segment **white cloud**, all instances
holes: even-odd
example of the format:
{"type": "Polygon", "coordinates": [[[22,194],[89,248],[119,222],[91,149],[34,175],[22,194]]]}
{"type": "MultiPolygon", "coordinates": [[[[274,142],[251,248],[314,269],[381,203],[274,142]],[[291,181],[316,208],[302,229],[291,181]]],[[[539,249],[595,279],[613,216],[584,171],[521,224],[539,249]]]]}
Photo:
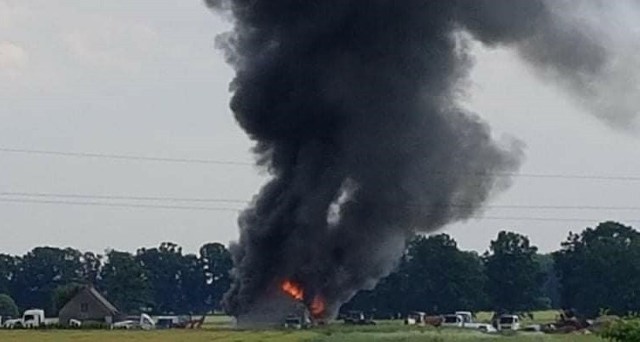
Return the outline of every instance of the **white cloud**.
{"type": "Polygon", "coordinates": [[[28,64],[29,58],[27,51],[20,46],[9,42],[0,42],[0,76],[5,75],[11,78],[18,77],[28,64]]]}

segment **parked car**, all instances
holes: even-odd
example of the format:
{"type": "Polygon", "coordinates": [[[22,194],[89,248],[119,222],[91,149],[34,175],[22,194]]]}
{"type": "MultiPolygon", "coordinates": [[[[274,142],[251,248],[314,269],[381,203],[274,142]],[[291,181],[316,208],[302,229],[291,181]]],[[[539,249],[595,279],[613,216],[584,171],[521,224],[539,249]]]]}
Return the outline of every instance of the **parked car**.
{"type": "Polygon", "coordinates": [[[464,324],[464,320],[462,316],[461,315],[453,314],[447,314],[442,316],[443,318],[442,326],[445,327],[455,327],[462,328],[464,324]]]}
{"type": "Polygon", "coordinates": [[[371,317],[365,315],[364,312],[360,311],[350,311],[345,315],[343,316],[344,322],[345,324],[362,325],[374,325],[376,324],[371,317]]]}
{"type": "Polygon", "coordinates": [[[155,329],[156,325],[155,321],[147,314],[143,314],[139,316],[130,316],[125,320],[114,323],[111,326],[112,329],[139,329],[148,330],[155,329]]]}
{"type": "Polygon", "coordinates": [[[506,314],[499,316],[498,323],[498,330],[519,330],[520,328],[520,321],[519,316],[515,315],[506,314]]]}

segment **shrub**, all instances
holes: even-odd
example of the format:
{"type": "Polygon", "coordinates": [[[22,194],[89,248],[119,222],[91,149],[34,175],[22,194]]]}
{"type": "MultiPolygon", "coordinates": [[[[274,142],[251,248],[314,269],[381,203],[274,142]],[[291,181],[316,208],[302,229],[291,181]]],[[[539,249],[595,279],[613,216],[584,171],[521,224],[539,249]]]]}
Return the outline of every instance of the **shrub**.
{"type": "Polygon", "coordinates": [[[600,335],[604,338],[612,341],[621,342],[640,342],[640,319],[636,317],[626,319],[614,321],[606,327],[603,330],[600,335]]]}
{"type": "Polygon", "coordinates": [[[14,300],[9,296],[5,294],[0,294],[0,316],[5,317],[11,317],[16,318],[19,314],[18,308],[14,300]]]}

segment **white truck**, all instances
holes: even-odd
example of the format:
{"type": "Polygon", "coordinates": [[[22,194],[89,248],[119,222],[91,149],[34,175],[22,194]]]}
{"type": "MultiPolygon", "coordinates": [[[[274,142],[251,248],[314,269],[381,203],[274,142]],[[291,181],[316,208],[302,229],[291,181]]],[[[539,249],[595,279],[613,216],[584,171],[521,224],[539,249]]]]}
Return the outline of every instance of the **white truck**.
{"type": "Polygon", "coordinates": [[[478,330],[484,332],[495,332],[496,330],[491,324],[485,323],[475,322],[472,313],[468,311],[457,311],[453,314],[443,315],[443,321],[442,326],[449,327],[454,327],[458,328],[478,330]]]}
{"type": "Polygon", "coordinates": [[[519,316],[515,315],[511,315],[505,314],[499,317],[498,322],[498,329],[502,331],[509,330],[519,330],[520,328],[520,321],[519,316]]]}
{"type": "Polygon", "coordinates": [[[111,325],[111,329],[136,329],[151,330],[156,328],[156,322],[148,315],[143,313],[139,316],[133,316],[129,317],[125,320],[114,323],[111,325]]]}
{"type": "Polygon", "coordinates": [[[54,318],[46,318],[44,310],[40,309],[29,309],[24,312],[21,318],[8,320],[3,323],[3,327],[8,329],[21,328],[37,328],[43,326],[54,324],[58,322],[58,320],[54,318]]]}

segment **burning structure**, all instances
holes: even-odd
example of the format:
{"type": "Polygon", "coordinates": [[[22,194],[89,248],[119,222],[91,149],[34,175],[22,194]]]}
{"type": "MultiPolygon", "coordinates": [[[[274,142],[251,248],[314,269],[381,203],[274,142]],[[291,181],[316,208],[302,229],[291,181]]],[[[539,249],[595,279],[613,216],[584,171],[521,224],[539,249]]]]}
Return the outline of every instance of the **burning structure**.
{"type": "Polygon", "coordinates": [[[488,127],[478,115],[463,110],[456,102],[464,93],[463,87],[471,62],[466,42],[472,38],[488,45],[510,46],[535,67],[557,78],[576,94],[590,94],[591,80],[602,72],[608,60],[607,51],[578,20],[565,20],[562,1],[522,0],[334,0],[207,0],[207,4],[232,18],[234,30],[217,38],[236,74],[230,88],[234,91],[231,107],[240,125],[256,143],[254,150],[259,164],[273,176],[239,218],[240,240],[230,248],[234,258],[234,284],[225,299],[225,308],[243,324],[280,322],[296,304],[303,303],[316,318],[333,318],[340,306],[359,290],[373,288],[379,279],[390,273],[404,250],[406,239],[416,232],[432,232],[452,222],[472,218],[492,195],[510,185],[508,174],[517,170],[523,155],[518,141],[495,142],[488,127]]]}

